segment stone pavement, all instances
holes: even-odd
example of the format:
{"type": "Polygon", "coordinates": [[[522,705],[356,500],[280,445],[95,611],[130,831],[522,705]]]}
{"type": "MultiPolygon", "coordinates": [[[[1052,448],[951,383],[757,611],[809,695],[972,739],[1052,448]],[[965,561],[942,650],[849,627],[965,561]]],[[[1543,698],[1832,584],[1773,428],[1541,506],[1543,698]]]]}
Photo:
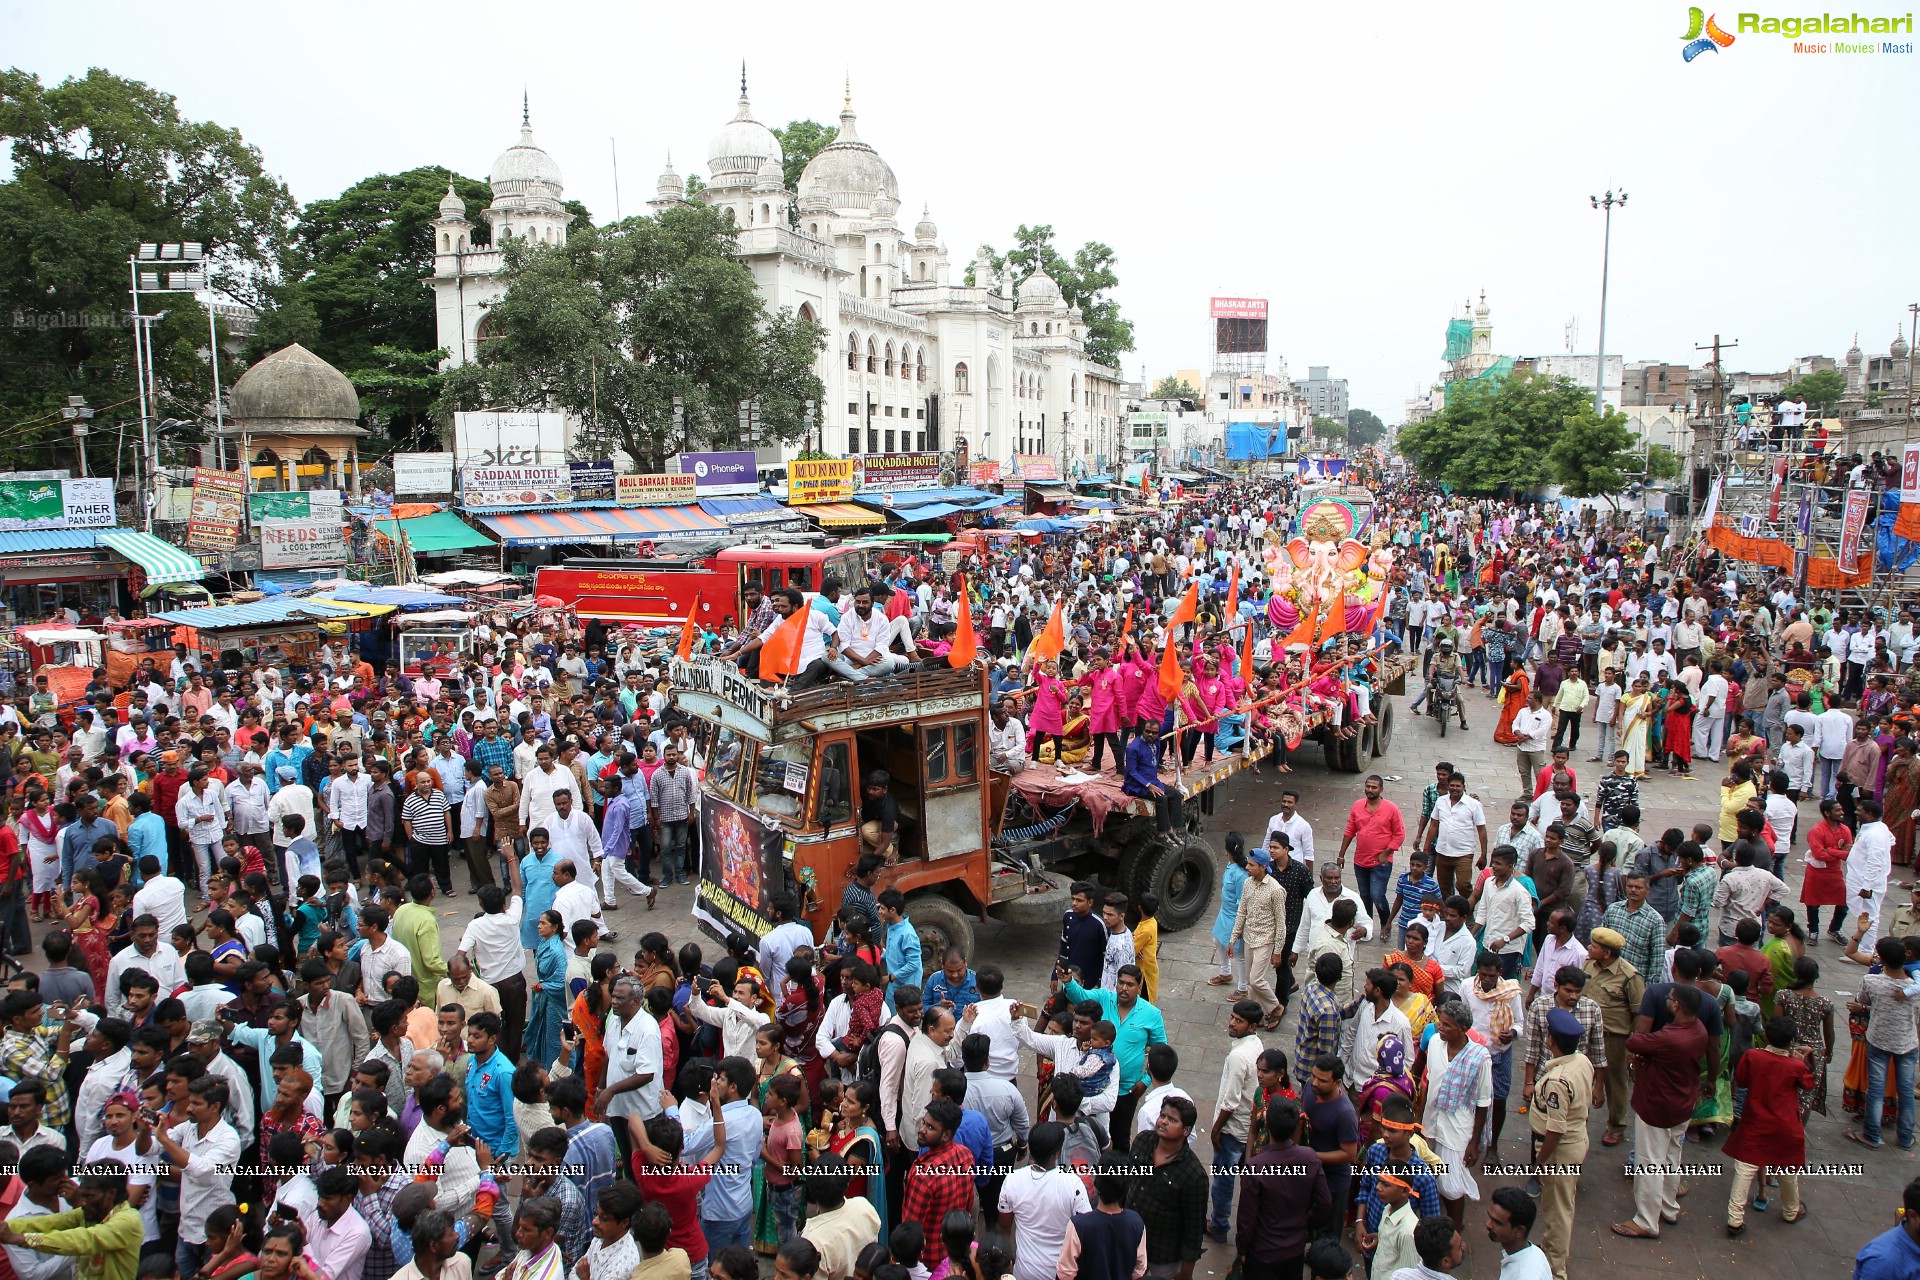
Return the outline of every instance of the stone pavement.
{"type": "MultiPolygon", "coordinates": [[[[1870,1153],[1844,1140],[1838,1103],[1848,1044],[1842,1008],[1830,1085],[1834,1115],[1809,1119],[1809,1163],[1865,1166],[1863,1175],[1803,1180],[1811,1215],[1789,1228],[1780,1224],[1778,1200],[1767,1215],[1750,1215],[1746,1235],[1730,1241],[1722,1229],[1731,1164],[1720,1157],[1717,1141],[1687,1152],[1689,1161],[1726,1170],[1692,1182],[1681,1222],[1650,1243],[1614,1237],[1607,1226],[1632,1215],[1631,1186],[1622,1175],[1627,1147],[1601,1147],[1597,1119],[1576,1213],[1571,1275],[1650,1280],[1654,1277],[1798,1276],[1851,1274],[1852,1257],[1863,1243],[1891,1225],[1902,1187],[1920,1172],[1920,1159],[1892,1148],[1870,1153]]],[[[1406,714],[1408,699],[1401,699],[1393,751],[1374,764],[1387,779],[1386,793],[1414,823],[1434,762],[1446,758],[1464,772],[1496,824],[1519,786],[1512,750],[1491,743],[1495,705],[1476,689],[1468,695],[1469,730],[1440,739],[1432,720],[1406,714]]],[[[1203,1128],[1209,1124],[1226,1047],[1224,990],[1205,985],[1214,968],[1209,915],[1198,928],[1162,937],[1160,1005],[1182,1064],[1176,1080],[1196,1099],[1203,1128]]],[[[1058,942],[1054,931],[987,923],[976,925],[976,959],[990,956],[1007,971],[1009,994],[1043,1000],[1058,942]]],[[[1284,784],[1298,788],[1320,850],[1336,851],[1347,808],[1360,796],[1360,776],[1329,773],[1317,749],[1303,752],[1284,784]]],[[[1643,834],[1717,818],[1719,769],[1703,760],[1691,782],[1657,777],[1643,785],[1643,834]]],[[[694,940],[711,956],[716,948],[691,919],[691,889],[662,889],[654,911],[626,895],[608,923],[621,933],[615,949],[631,957],[641,934],[658,929],[676,946],[694,940]]],[[[1217,852],[1231,829],[1259,840],[1283,783],[1269,768],[1261,777],[1243,772],[1225,785],[1203,832],[1217,852]]],[[[1456,1275],[1488,1278],[1498,1274],[1499,1252],[1485,1235],[1485,1199],[1467,1213],[1468,1256],[1456,1275]]],[[[1829,944],[1812,952],[1824,967],[1819,989],[1839,1006],[1857,989],[1857,972],[1829,944]]],[[[441,903],[444,947],[451,953],[476,907],[463,871],[455,871],[462,896],[441,903]]],[[[1498,1159],[1518,1163],[1527,1159],[1526,1117],[1510,1114],[1498,1159]]],[[[1224,1277],[1232,1261],[1230,1249],[1210,1245],[1195,1274],[1224,1277]]],[[[1590,795],[1598,766],[1585,763],[1594,741],[1573,759],[1583,792],[1590,795]]],[[[1293,1017],[1264,1041],[1293,1055],[1293,1017]]],[[[1361,963],[1376,963],[1386,948],[1362,944],[1361,963]]],[[[1800,859],[1795,853],[1786,878],[1797,895],[1800,859]]],[[[1482,1176],[1483,1198],[1504,1180],[1482,1176]]],[[[1814,816],[1811,803],[1802,805],[1802,832],[1814,816]]],[[[1021,1082],[1032,1100],[1032,1072],[1026,1069],[1021,1082]]],[[[45,967],[36,951],[29,967],[45,967]]]]}

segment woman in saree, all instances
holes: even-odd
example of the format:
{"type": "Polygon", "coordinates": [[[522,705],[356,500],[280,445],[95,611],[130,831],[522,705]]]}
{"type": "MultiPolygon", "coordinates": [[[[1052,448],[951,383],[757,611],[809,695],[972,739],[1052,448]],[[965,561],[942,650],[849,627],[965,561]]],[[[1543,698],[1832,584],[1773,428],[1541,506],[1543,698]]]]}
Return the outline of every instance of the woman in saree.
{"type": "Polygon", "coordinates": [[[1634,678],[1629,693],[1621,698],[1617,712],[1619,741],[1628,754],[1628,773],[1637,779],[1645,779],[1647,771],[1648,736],[1653,714],[1653,699],[1648,690],[1647,677],[1643,674],[1634,678]]]}
{"type": "Polygon", "coordinates": [[[1405,960],[1397,960],[1386,967],[1398,977],[1399,983],[1392,1001],[1393,1005],[1407,1017],[1412,1036],[1412,1045],[1417,1046],[1424,1044],[1423,1032],[1436,1021],[1433,1002],[1418,990],[1413,975],[1413,966],[1405,960]]]}
{"type": "Polygon", "coordinates": [[[816,1038],[824,1012],[823,981],[815,974],[812,957],[796,954],[788,960],[781,984],[781,995],[774,1022],[782,1037],[782,1053],[799,1065],[806,1080],[809,1113],[818,1108],[820,1085],[825,1073],[825,1064],[816,1045],[816,1038]]]}
{"type": "MultiPolygon", "coordinates": [[[[1070,695],[1064,718],[1057,764],[1078,766],[1088,760],[1092,751],[1091,719],[1086,709],[1082,694],[1076,690],[1070,695]]],[[[1041,748],[1044,759],[1045,748],[1041,748]]]]}
{"type": "MultiPolygon", "coordinates": [[[[769,1024],[756,1030],[754,1043],[757,1078],[753,1098],[755,1108],[765,1114],[769,1113],[767,1101],[770,1086],[780,1075],[794,1075],[805,1079],[801,1066],[783,1051],[783,1029],[777,1024],[769,1024]]],[[[755,1252],[770,1257],[778,1252],[781,1240],[771,1197],[764,1179],[765,1160],[756,1160],[752,1177],[753,1204],[752,1242],[755,1252]]],[[[800,1120],[803,1134],[808,1124],[804,1114],[800,1120]]]]}
{"type": "MultiPolygon", "coordinates": [[[[1710,1072],[1703,1061],[1700,1095],[1689,1124],[1690,1130],[1698,1129],[1700,1138],[1711,1139],[1719,1126],[1732,1124],[1733,1118],[1731,1051],[1733,1039],[1732,1035],[1722,1035],[1717,1070],[1710,1072]]],[[[1722,1026],[1732,1026],[1734,993],[1721,979],[1719,965],[1702,951],[1702,969],[1695,984],[1704,998],[1717,1001],[1722,1015],[1722,1026]]]]}
{"type": "MultiPolygon", "coordinates": [[[[1387,1097],[1398,1095],[1412,1100],[1415,1080],[1407,1071],[1408,1050],[1396,1033],[1388,1033],[1378,1042],[1376,1071],[1355,1093],[1355,1109],[1362,1114],[1371,1114],[1387,1097]]],[[[1414,1043],[1418,1043],[1418,1034],[1416,1030],[1414,1043]]]]}
{"type": "Polygon", "coordinates": [[[1913,860],[1915,824],[1912,813],[1920,804],[1920,758],[1916,758],[1916,744],[1913,739],[1904,737],[1895,741],[1891,760],[1886,767],[1883,808],[1886,824],[1895,837],[1891,861],[1898,865],[1909,865],[1913,860]]]}
{"type": "Polygon", "coordinates": [[[546,910],[537,919],[538,944],[533,948],[538,983],[530,1005],[524,1036],[524,1061],[542,1064],[551,1063],[561,1052],[561,1030],[567,975],[567,951],[560,939],[564,924],[558,911],[546,910]]]}
{"type": "Polygon", "coordinates": [[[1804,954],[1806,934],[1799,924],[1791,907],[1776,903],[1768,912],[1765,922],[1767,938],[1761,949],[1770,962],[1772,981],[1769,991],[1759,998],[1763,1020],[1769,1020],[1775,1015],[1777,994],[1788,990],[1793,984],[1798,961],[1804,954]]]}
{"type": "Polygon", "coordinates": [[[1767,768],[1768,744],[1765,737],[1753,732],[1752,727],[1741,721],[1725,743],[1725,754],[1730,761],[1745,761],[1757,775],[1765,774],[1767,768]]]}
{"type": "Polygon", "coordinates": [[[1677,778],[1690,778],[1692,760],[1691,743],[1694,714],[1694,704],[1685,685],[1676,681],[1669,690],[1665,703],[1664,743],[1668,756],[1671,775],[1677,778]]]}
{"type": "Polygon", "coordinates": [[[875,1117],[880,1107],[878,1085],[872,1080],[860,1079],[847,1084],[842,1093],[838,1116],[833,1118],[828,1150],[845,1160],[851,1172],[846,1187],[847,1197],[865,1196],[875,1209],[881,1223],[887,1222],[886,1183],[884,1175],[879,1173],[883,1163],[884,1149],[875,1117]]]}
{"type": "Polygon", "coordinates": [[[610,989],[614,973],[619,967],[618,957],[611,950],[594,954],[591,963],[591,980],[574,1000],[569,1011],[569,1020],[579,1032],[583,1056],[580,1069],[581,1081],[587,1091],[588,1117],[599,1118],[600,1112],[595,1103],[596,1085],[604,1080],[608,1059],[604,1041],[604,1032],[611,1001],[610,989]]]}
{"type": "Polygon", "coordinates": [[[1512,745],[1520,740],[1519,735],[1512,730],[1512,722],[1519,712],[1527,707],[1531,690],[1531,680],[1523,668],[1515,671],[1505,680],[1500,692],[1501,709],[1494,733],[1494,742],[1504,745],[1512,745]]]}

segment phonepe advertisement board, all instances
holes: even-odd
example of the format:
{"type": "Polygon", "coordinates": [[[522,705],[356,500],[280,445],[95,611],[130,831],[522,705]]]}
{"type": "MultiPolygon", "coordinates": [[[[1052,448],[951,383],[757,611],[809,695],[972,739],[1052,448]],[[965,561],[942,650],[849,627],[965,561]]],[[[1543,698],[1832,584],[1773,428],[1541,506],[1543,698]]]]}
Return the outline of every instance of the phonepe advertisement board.
{"type": "Polygon", "coordinates": [[[677,456],[678,471],[695,476],[697,493],[701,496],[743,495],[760,492],[755,454],[750,451],[705,453],[684,453],[677,456]]]}

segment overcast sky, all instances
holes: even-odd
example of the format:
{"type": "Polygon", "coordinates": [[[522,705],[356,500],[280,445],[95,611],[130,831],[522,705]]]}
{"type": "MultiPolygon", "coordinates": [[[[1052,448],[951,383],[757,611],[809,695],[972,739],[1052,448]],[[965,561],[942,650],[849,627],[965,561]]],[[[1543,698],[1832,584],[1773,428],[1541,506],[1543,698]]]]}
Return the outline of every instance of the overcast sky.
{"type": "Polygon", "coordinates": [[[414,3],[165,3],[143,7],[65,0],[4,6],[7,60],[52,82],[97,65],[173,92],[186,115],[238,128],[301,200],[333,195],[364,175],[435,164],[480,177],[516,135],[524,85],[537,138],[598,220],[615,213],[609,138],[617,140],[622,211],[641,210],[670,148],[679,172],[704,171],[708,139],[732,115],[743,57],[758,119],[834,121],[848,73],[861,133],[895,168],[908,227],[927,202],[958,270],[981,241],[1004,247],[1017,223],[1051,222],[1067,249],[1094,238],[1116,249],[1123,311],[1137,326],[1127,376],[1205,366],[1211,355],[1210,294],[1271,298],[1272,343],[1296,379],[1320,363],[1350,380],[1352,403],[1399,422],[1405,399],[1436,377],[1446,321],[1485,288],[1501,354],[1563,352],[1567,321],[1578,317],[1578,350],[1592,352],[1598,331],[1602,218],[1587,199],[1611,186],[1632,196],[1615,218],[1606,350],[1629,358],[1689,362],[1716,331],[1741,343],[1729,366],[1773,370],[1797,355],[1842,355],[1856,329],[1867,352],[1884,352],[1920,292],[1913,225],[1920,185],[1908,143],[1920,79],[1916,55],[1795,55],[1780,36],[1738,36],[1733,47],[1682,61],[1686,6],[1680,3],[1411,5],[1294,4],[857,6],[414,3]]]}

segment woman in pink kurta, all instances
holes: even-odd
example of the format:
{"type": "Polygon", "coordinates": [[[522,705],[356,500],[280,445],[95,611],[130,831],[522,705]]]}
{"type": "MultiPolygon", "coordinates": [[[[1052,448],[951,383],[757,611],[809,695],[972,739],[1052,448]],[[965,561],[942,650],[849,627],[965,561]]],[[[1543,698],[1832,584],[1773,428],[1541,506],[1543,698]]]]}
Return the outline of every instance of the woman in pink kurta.
{"type": "Polygon", "coordinates": [[[1063,714],[1066,701],[1066,688],[1058,678],[1056,663],[1048,659],[1034,671],[1031,687],[1032,701],[1029,723],[1030,749],[1034,760],[1038,760],[1043,737],[1051,735],[1054,740],[1056,761],[1062,751],[1064,723],[1063,714]]]}
{"type": "Polygon", "coordinates": [[[1091,659],[1091,670],[1072,683],[1090,693],[1089,730],[1093,740],[1091,769],[1097,773],[1102,767],[1103,748],[1110,743],[1114,754],[1116,769],[1124,766],[1124,760],[1118,732],[1121,724],[1120,710],[1124,689],[1124,678],[1118,669],[1111,666],[1105,654],[1096,652],[1091,659]]]}

